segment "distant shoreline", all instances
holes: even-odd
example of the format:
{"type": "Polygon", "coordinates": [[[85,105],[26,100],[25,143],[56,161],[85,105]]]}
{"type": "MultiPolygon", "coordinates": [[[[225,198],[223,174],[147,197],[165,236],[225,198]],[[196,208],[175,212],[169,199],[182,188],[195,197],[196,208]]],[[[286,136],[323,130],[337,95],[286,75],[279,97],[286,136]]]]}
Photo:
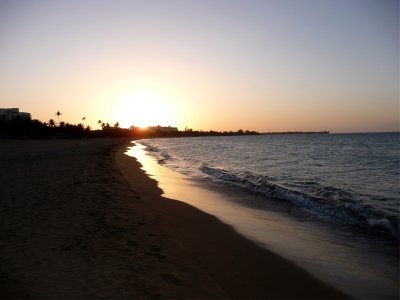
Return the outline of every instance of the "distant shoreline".
{"type": "Polygon", "coordinates": [[[328,131],[309,131],[305,132],[301,131],[288,131],[284,132],[268,132],[258,133],[261,135],[274,135],[291,134],[330,134],[330,132],[328,131]]]}

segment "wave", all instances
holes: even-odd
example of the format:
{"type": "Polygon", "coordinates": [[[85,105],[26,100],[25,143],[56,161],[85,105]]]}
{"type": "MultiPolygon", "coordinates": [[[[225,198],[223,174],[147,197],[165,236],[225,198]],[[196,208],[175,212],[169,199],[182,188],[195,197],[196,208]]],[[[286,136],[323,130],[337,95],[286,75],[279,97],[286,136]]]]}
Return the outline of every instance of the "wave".
{"type": "Polygon", "coordinates": [[[142,142],[141,143],[144,147],[145,145],[145,150],[149,152],[159,152],[159,148],[155,146],[142,142]]]}
{"type": "Polygon", "coordinates": [[[145,141],[140,141],[148,153],[156,159],[159,164],[165,164],[177,171],[187,175],[195,176],[201,174],[205,174],[209,179],[222,183],[239,187],[245,190],[257,193],[272,198],[290,202],[297,207],[322,219],[338,221],[345,224],[357,225],[392,234],[396,236],[400,236],[399,223],[398,217],[394,214],[389,215],[363,203],[364,202],[355,200],[361,195],[355,195],[350,192],[335,187],[329,186],[322,187],[318,182],[312,182],[308,181],[287,183],[277,182],[274,177],[255,174],[249,171],[234,172],[219,168],[212,167],[205,163],[201,164],[196,172],[196,165],[193,161],[184,159],[182,161],[173,157],[164,149],[153,145],[145,141]]]}
{"type": "Polygon", "coordinates": [[[140,144],[143,144],[141,145],[145,146],[145,151],[149,152],[150,154],[156,158],[158,163],[163,164],[165,164],[169,159],[170,161],[171,157],[167,151],[163,150],[161,150],[157,147],[153,145],[151,145],[143,141],[141,141],[140,144]]]}
{"type": "Polygon", "coordinates": [[[234,173],[223,169],[215,168],[211,167],[206,164],[202,164],[199,169],[213,179],[227,184],[236,186],[265,196],[287,201],[300,208],[314,214],[320,218],[333,220],[349,224],[362,226],[389,233],[393,235],[400,236],[399,225],[395,215],[391,216],[364,205],[355,200],[355,196],[348,192],[334,187],[321,187],[317,182],[308,182],[300,183],[305,187],[313,188],[313,193],[307,193],[286,187],[280,184],[270,182],[274,179],[267,176],[257,175],[247,171],[234,173]]]}

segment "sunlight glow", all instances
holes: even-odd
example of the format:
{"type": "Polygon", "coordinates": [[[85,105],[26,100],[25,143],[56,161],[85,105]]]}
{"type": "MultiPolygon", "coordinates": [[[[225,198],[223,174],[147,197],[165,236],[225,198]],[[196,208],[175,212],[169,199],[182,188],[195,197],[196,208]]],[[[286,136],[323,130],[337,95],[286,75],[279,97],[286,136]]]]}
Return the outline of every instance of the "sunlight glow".
{"type": "Polygon", "coordinates": [[[133,125],[139,127],[157,126],[158,125],[165,126],[174,125],[175,121],[174,115],[170,106],[166,98],[152,91],[140,91],[123,98],[117,106],[117,109],[115,113],[115,118],[123,128],[128,128],[133,125]]]}

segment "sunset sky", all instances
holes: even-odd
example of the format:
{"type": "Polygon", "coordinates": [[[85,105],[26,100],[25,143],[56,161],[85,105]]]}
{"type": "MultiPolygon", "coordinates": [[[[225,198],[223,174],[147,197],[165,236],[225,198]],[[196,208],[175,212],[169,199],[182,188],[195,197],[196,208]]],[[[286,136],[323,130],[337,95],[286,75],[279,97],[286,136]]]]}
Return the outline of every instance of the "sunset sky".
{"type": "Polygon", "coordinates": [[[399,2],[395,0],[267,0],[254,1],[214,0],[162,1],[34,0],[0,0],[0,107],[17,107],[42,121],[56,119],[55,111],[62,111],[61,120],[78,124],[86,116],[85,124],[98,129],[98,119],[114,124],[118,120],[122,126],[168,125],[205,130],[232,130],[245,129],[261,131],[314,130],[328,130],[335,132],[399,131],[399,2]]]}

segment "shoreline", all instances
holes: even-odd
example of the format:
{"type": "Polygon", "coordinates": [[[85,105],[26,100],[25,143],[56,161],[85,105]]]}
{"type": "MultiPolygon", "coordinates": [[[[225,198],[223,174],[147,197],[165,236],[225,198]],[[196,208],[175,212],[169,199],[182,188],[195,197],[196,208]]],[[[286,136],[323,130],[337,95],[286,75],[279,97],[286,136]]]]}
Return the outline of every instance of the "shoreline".
{"type": "Polygon", "coordinates": [[[180,173],[162,163],[138,141],[135,146],[129,148],[128,155],[134,157],[143,165],[143,169],[154,179],[158,182],[158,186],[163,190],[163,196],[184,202],[218,218],[222,222],[231,226],[244,237],[251,240],[261,247],[278,255],[296,264],[320,280],[356,299],[393,299],[398,297],[398,271],[397,242],[392,239],[386,239],[380,235],[373,235],[358,228],[350,228],[312,218],[293,208],[288,204],[272,198],[268,199],[258,194],[248,193],[239,188],[213,182],[180,173]]]}
{"type": "Polygon", "coordinates": [[[214,280],[226,291],[230,298],[282,298],[291,299],[295,298],[312,299],[345,298],[346,296],[322,282],[291,262],[259,246],[254,242],[249,240],[238,233],[230,226],[222,222],[217,218],[183,202],[161,196],[162,190],[158,188],[157,181],[151,178],[141,169],[137,160],[125,154],[126,149],[119,148],[116,154],[116,161],[125,177],[136,191],[146,185],[145,181],[152,182],[153,188],[146,191],[142,190],[142,197],[162,211],[164,216],[163,225],[175,233],[174,238],[180,240],[184,250],[190,253],[191,258],[202,263],[201,267],[206,269],[207,273],[213,274],[214,280]],[[146,176],[138,181],[138,171],[146,176]],[[291,289],[286,289],[289,284],[291,289]],[[135,169],[131,168],[135,164],[135,169]]]}
{"type": "Polygon", "coordinates": [[[343,299],[345,295],[321,282],[290,262],[257,246],[214,217],[180,201],[163,198],[155,180],[151,179],[141,168],[136,160],[124,154],[128,141],[102,139],[96,140],[0,141],[0,158],[3,168],[0,178],[2,194],[0,217],[0,297],[4,299],[13,298],[120,298],[146,299],[151,298],[305,298],[343,299]]]}

